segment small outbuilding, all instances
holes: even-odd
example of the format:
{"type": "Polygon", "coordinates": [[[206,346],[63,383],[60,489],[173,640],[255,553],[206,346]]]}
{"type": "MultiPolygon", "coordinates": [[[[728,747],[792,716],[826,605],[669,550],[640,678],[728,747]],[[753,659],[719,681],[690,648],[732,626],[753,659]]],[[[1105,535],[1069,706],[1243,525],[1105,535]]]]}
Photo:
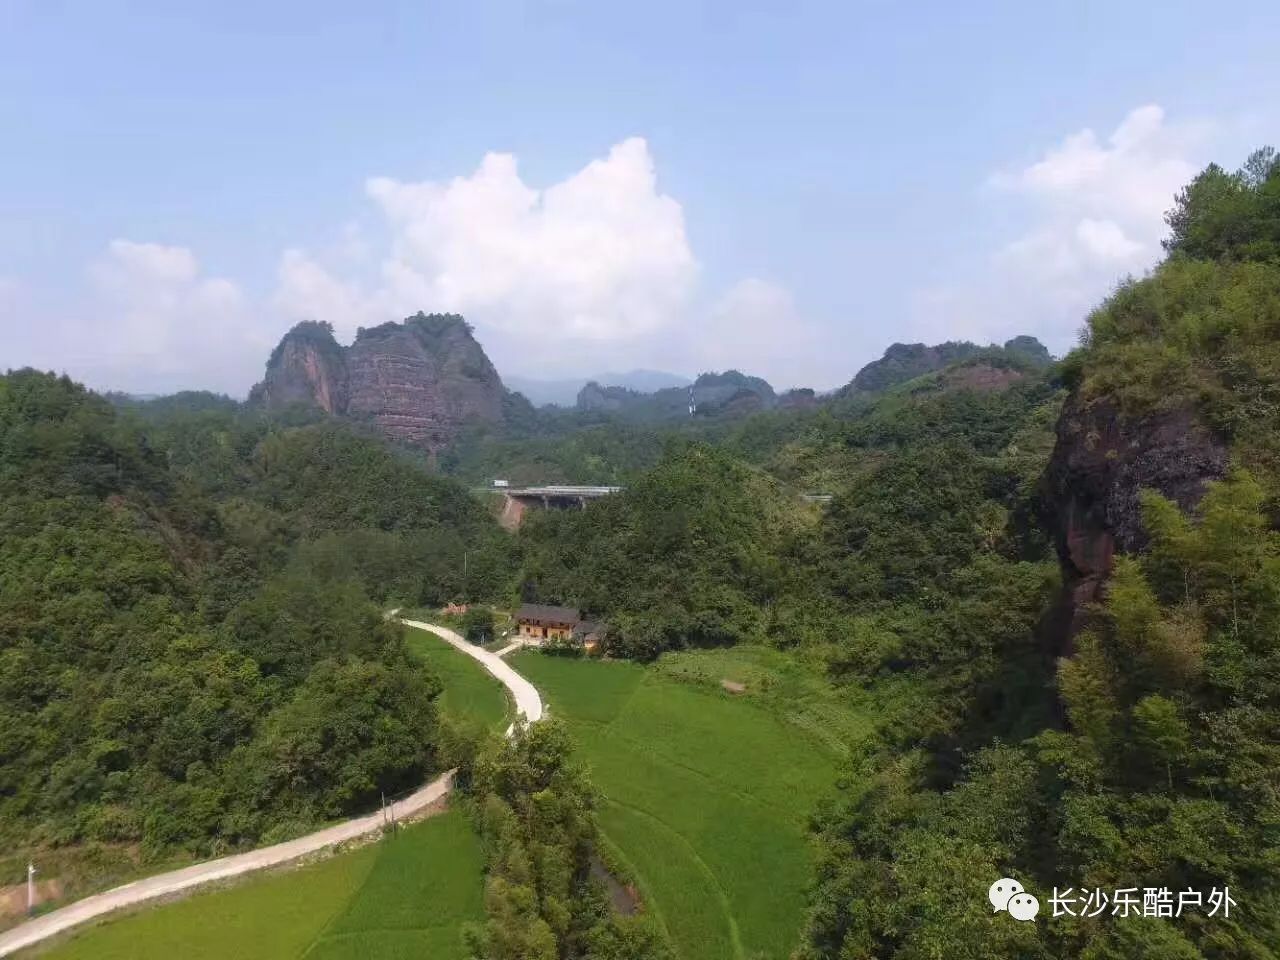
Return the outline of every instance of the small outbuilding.
{"type": "Polygon", "coordinates": [[[548,639],[569,639],[582,621],[581,613],[577,608],[525,603],[520,606],[516,614],[519,635],[524,638],[535,640],[548,639]]]}
{"type": "Polygon", "coordinates": [[[575,628],[572,634],[572,639],[575,644],[580,647],[588,654],[597,653],[604,639],[607,629],[604,623],[582,620],[575,628]]]}

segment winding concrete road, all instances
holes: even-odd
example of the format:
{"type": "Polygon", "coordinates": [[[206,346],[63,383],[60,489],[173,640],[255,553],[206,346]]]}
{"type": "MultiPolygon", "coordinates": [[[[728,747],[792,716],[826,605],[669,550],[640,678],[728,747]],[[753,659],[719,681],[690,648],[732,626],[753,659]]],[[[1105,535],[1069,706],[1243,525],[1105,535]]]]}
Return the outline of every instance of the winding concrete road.
{"type": "Polygon", "coordinates": [[[468,642],[456,632],[434,624],[397,617],[398,622],[411,627],[431,632],[470,657],[477,660],[493,675],[508,688],[515,702],[517,713],[530,723],[540,720],[544,712],[542,700],[536,688],[519,674],[498,655],[468,642]]]}
{"type": "MultiPolygon", "coordinates": [[[[336,845],[379,831],[385,824],[382,811],[356,818],[290,841],[152,876],[85,898],[0,933],[0,958],[105,914],[151,900],[177,894],[200,885],[283,864],[336,845]]],[[[456,633],[437,625],[395,617],[401,624],[433,633],[463,653],[475,659],[509,689],[519,715],[531,723],[543,716],[543,704],[536,688],[495,654],[469,643],[456,633]]],[[[412,817],[449,794],[452,789],[455,771],[450,770],[394,805],[396,818],[412,817]]]]}

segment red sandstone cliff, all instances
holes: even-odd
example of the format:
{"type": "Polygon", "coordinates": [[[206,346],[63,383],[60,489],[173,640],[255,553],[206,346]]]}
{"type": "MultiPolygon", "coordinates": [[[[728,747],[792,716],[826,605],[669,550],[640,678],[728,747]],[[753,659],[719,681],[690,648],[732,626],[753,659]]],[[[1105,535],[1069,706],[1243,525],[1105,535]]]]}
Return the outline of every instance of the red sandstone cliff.
{"type": "Polygon", "coordinates": [[[504,388],[498,374],[462,317],[454,315],[421,315],[359,331],[353,344],[344,348],[338,344],[329,325],[305,321],[291,329],[271,355],[264,380],[253,389],[249,400],[275,410],[299,403],[317,407],[332,415],[371,423],[388,437],[435,452],[454,440],[465,421],[494,421],[502,419],[504,388]]]}

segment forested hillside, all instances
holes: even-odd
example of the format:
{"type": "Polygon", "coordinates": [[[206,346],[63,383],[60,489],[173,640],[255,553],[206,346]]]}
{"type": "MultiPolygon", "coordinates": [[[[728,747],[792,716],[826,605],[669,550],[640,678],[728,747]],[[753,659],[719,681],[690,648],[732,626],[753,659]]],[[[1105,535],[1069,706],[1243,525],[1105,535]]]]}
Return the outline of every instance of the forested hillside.
{"type": "Polygon", "coordinates": [[[1150,276],[1125,282],[1089,319],[1079,350],[1048,370],[1034,358],[973,357],[874,393],[853,391],[816,411],[770,413],[668,436],[656,466],[635,476],[626,492],[576,513],[536,516],[521,532],[526,597],[579,604],[610,621],[613,652],[646,659],[683,646],[760,642],[800,651],[851,697],[876,696],[883,713],[878,735],[852,758],[844,798],[819,817],[820,859],[802,957],[1272,957],[1280,940],[1280,754],[1280,667],[1280,506],[1280,164],[1265,150],[1234,175],[1211,166],[1176,199],[1166,260],[1150,276]],[[1049,909],[1053,889],[1112,892],[1123,887],[1232,892],[1237,908],[1165,917],[1049,909]],[[986,888],[1001,876],[1015,876],[1041,899],[1041,918],[1034,925],[991,914],[986,888]],[[806,489],[835,494],[825,510],[800,501],[806,489]]]}
{"type": "MultiPolygon", "coordinates": [[[[983,713],[953,726],[974,747],[945,764],[927,723],[900,728],[860,769],[870,782],[827,819],[807,956],[1270,957],[1280,941],[1280,862],[1277,858],[1279,690],[1275,685],[1280,590],[1274,449],[1280,418],[1275,347],[1280,329],[1280,270],[1275,244],[1280,235],[1280,165],[1265,151],[1234,176],[1212,167],[1183,193],[1170,217],[1169,258],[1149,277],[1128,282],[1090,317],[1083,345],[1065,362],[1065,383],[1071,388],[1041,506],[1063,557],[1069,586],[1078,586],[1083,538],[1092,532],[1100,549],[1125,551],[1095,594],[1076,591],[1054,610],[1038,635],[1020,632],[1021,640],[1062,654],[1035,698],[1059,712],[1030,737],[1025,709],[980,730],[983,713]],[[1111,909],[1055,918],[1047,908],[1052,890],[1097,891],[1128,887],[1209,892],[1229,886],[1240,902],[1235,912],[1192,910],[1180,917],[1116,916],[1111,909]],[[1015,876],[1039,896],[1043,912],[1037,924],[993,923],[977,894],[999,876],[1015,876]],[[1083,520],[1092,485],[1105,484],[1092,528],[1083,520]],[[1227,450],[1228,472],[1218,480],[1214,444],[1227,450]],[[1162,448],[1162,416],[1178,433],[1162,448]],[[1124,511],[1130,496],[1139,500],[1137,519],[1124,511]]],[[[1039,682],[1032,669],[1016,669],[1012,679],[1039,682]]],[[[968,616],[965,621],[989,637],[992,625],[968,616]]]]}
{"type": "Polygon", "coordinates": [[[294,427],[252,416],[219,399],[194,394],[123,411],[63,378],[23,370],[0,378],[0,828],[9,849],[90,843],[139,844],[153,858],[180,848],[202,853],[280,838],[377,803],[377,798],[416,785],[437,768],[436,678],[406,654],[398,631],[385,623],[374,600],[433,601],[502,577],[496,527],[463,490],[389,454],[381,444],[329,423],[294,427]],[[466,545],[473,553],[472,582],[464,583],[453,559],[466,545]]]}
{"type": "MultiPolygon", "coordinates": [[[[1041,380],[1051,358],[1036,338],[1023,336],[1008,341],[1003,347],[965,343],[891,345],[882,358],[867,364],[844,389],[819,397],[812,389],[792,390],[777,397],[766,382],[734,371],[700,376],[693,397],[697,408],[690,414],[688,390],[666,389],[650,394],[589,384],[583,392],[595,398],[570,411],[545,408],[508,417],[503,425],[471,423],[438,459],[442,471],[472,484],[503,478],[518,484],[551,483],[626,484],[657,464],[672,437],[704,440],[751,462],[763,463],[783,446],[797,443],[808,452],[807,436],[816,431],[823,436],[872,408],[885,394],[939,390],[948,386],[968,386],[981,393],[1026,379],[1041,380]]],[[[782,473],[817,490],[833,483],[828,457],[810,454],[809,470],[802,464],[776,464],[782,473]]]]}

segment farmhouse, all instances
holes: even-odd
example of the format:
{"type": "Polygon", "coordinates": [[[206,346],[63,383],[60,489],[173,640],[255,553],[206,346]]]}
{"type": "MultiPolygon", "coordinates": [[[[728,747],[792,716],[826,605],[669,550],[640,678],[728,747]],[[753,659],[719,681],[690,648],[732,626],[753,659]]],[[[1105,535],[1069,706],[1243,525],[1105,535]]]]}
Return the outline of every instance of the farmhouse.
{"type": "Polygon", "coordinates": [[[519,636],[531,639],[569,639],[582,621],[580,610],[573,608],[525,603],[521,605],[516,614],[519,636]]]}

